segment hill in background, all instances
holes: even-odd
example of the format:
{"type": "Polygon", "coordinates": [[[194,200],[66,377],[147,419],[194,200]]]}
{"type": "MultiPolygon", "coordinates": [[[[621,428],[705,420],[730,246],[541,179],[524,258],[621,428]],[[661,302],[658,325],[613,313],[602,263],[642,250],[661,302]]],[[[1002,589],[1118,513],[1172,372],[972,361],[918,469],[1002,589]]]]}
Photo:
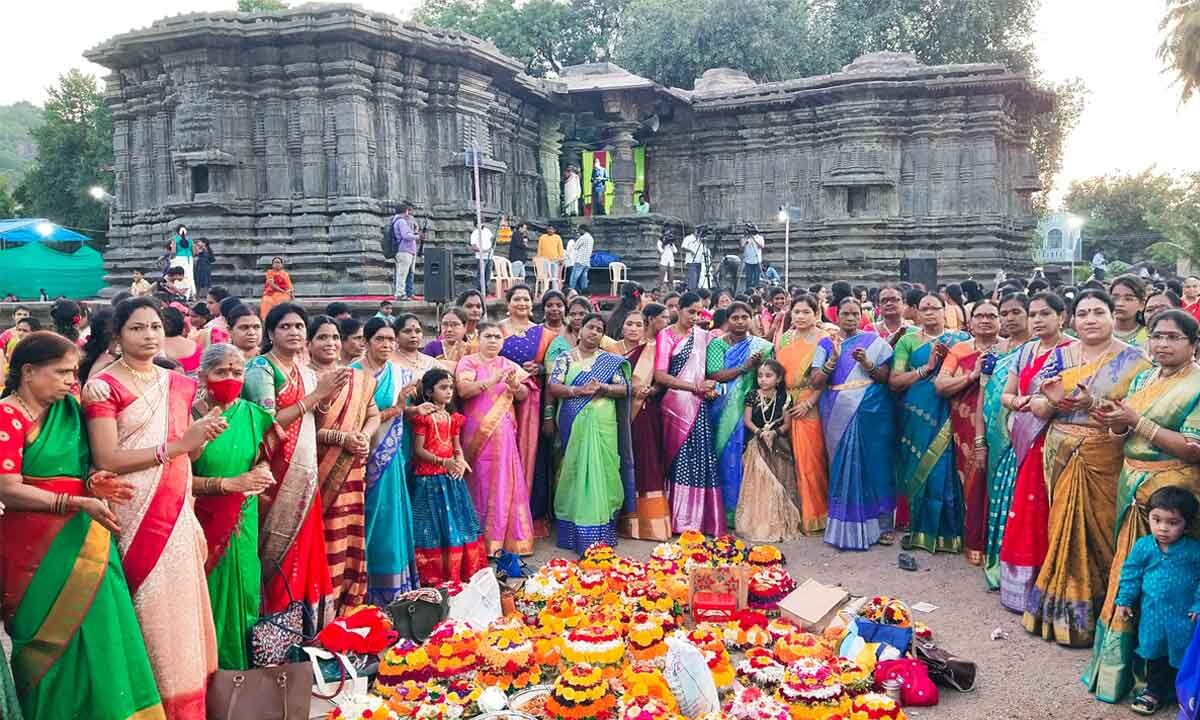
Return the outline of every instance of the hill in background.
{"type": "Polygon", "coordinates": [[[36,154],[36,147],[30,131],[42,122],[43,110],[31,103],[23,101],[8,105],[0,105],[0,177],[7,179],[9,187],[15,186],[28,168],[32,165],[36,154]]]}

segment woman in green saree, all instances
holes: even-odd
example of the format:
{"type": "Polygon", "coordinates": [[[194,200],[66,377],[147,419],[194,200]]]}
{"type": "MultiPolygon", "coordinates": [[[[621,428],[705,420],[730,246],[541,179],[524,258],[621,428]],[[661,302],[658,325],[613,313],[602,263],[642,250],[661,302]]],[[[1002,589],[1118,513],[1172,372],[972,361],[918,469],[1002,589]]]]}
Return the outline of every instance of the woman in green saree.
{"type": "Polygon", "coordinates": [[[635,494],[630,426],[631,369],[625,357],[598,349],[605,330],[604,317],[594,313],[583,317],[577,347],[558,357],[549,376],[549,393],[559,401],[558,429],[565,450],[554,501],[558,546],[582,554],[593,542],[616,544],[616,518],[623,505],[626,513],[634,511],[635,494]]]}
{"type": "Polygon", "coordinates": [[[1200,333],[1200,324],[1182,309],[1157,313],[1150,322],[1148,347],[1157,367],[1143,371],[1135,377],[1124,400],[1103,405],[1095,413],[1113,436],[1125,436],[1123,465],[1117,485],[1116,524],[1116,549],[1110,573],[1107,595],[1097,620],[1092,659],[1081,678],[1098,700],[1118,703],[1135,685],[1135,666],[1142,664],[1134,651],[1137,646],[1137,621],[1123,621],[1115,612],[1121,569],[1135,542],[1149,532],[1146,504],[1155,491],[1170,484],[1200,495],[1200,428],[1200,369],[1192,359],[1200,333]]]}
{"type": "MultiPolygon", "coordinates": [[[[893,392],[901,393],[899,456],[896,471],[897,488],[906,497],[911,532],[904,544],[932,552],[959,552],[963,549],[964,507],[962,483],[955,470],[949,402],[937,394],[934,382],[942,361],[954,345],[970,338],[965,332],[945,330],[945,303],[937,294],[927,293],[918,302],[920,331],[902,336],[896,345],[889,385],[893,392]]],[[[905,519],[900,511],[897,524],[902,526],[905,519]]]]}
{"type": "Polygon", "coordinates": [[[239,397],[243,387],[245,360],[235,346],[223,343],[209,346],[201,356],[198,379],[202,389],[193,406],[194,418],[217,412],[228,422],[228,429],[207,444],[200,456],[193,461],[193,491],[197,495],[195,511],[205,535],[208,551],[205,567],[216,634],[219,668],[226,670],[249,669],[247,643],[249,628],[259,619],[262,569],[258,554],[259,533],[258,495],[275,482],[265,458],[264,443],[276,436],[274,420],[264,409],[239,397]]]}
{"type": "Polygon", "coordinates": [[[113,535],[121,529],[106,501],[123,502],[132,497],[132,485],[105,472],[88,476],[90,455],[81,407],[71,394],[80,357],[73,343],[52,332],[36,332],[27,336],[15,347],[0,406],[0,501],[8,508],[0,523],[0,610],[12,642],[13,669],[19,712],[5,689],[0,689],[0,717],[33,720],[67,720],[84,717],[97,720],[144,720],[165,718],[113,535]]]}

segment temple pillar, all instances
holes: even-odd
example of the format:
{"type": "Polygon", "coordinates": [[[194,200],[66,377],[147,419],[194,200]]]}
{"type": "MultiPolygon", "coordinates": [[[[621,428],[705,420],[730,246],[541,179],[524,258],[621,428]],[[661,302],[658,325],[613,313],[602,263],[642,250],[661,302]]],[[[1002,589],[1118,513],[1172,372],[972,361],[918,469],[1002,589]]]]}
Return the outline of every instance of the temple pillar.
{"type": "Polygon", "coordinates": [[[613,203],[609,214],[616,216],[632,214],[634,210],[633,195],[636,177],[633,149],[635,143],[634,132],[640,127],[638,122],[619,122],[607,125],[607,139],[611,149],[611,159],[609,165],[609,175],[614,187],[613,203]]]}

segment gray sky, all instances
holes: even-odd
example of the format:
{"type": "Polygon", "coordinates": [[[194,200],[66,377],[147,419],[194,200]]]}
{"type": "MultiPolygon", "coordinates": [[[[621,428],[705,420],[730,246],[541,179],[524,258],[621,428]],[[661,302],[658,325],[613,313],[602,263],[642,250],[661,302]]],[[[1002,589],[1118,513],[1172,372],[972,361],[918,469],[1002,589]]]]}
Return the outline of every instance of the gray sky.
{"type": "MultiPolygon", "coordinates": [[[[1057,189],[1061,192],[1071,180],[1114,171],[1138,171],[1154,163],[1163,170],[1200,170],[1200,143],[1193,141],[1200,124],[1200,98],[1180,109],[1176,92],[1154,54],[1160,39],[1157,27],[1165,2],[1149,0],[1042,0],[1036,40],[1045,73],[1050,80],[1081,76],[1091,91],[1084,115],[1069,140],[1057,189]]],[[[157,19],[173,14],[231,9],[236,0],[121,0],[112,3],[48,0],[8,3],[2,14],[9,32],[0,48],[0,67],[5,68],[0,87],[0,105],[24,99],[40,103],[58,75],[76,65],[98,75],[104,70],[85,62],[79,53],[116,34],[143,27],[157,19]]],[[[361,0],[366,6],[401,16],[408,15],[417,0],[361,0]]]]}

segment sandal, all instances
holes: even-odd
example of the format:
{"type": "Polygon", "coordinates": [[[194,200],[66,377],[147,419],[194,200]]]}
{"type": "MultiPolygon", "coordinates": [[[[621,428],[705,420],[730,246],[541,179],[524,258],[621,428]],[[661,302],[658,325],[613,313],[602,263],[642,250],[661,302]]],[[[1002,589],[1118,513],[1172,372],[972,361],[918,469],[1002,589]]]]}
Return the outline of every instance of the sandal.
{"type": "Polygon", "coordinates": [[[880,546],[892,546],[895,542],[895,535],[893,531],[882,532],[877,542],[880,546]]]}
{"type": "Polygon", "coordinates": [[[1131,705],[1131,709],[1134,713],[1145,716],[1155,715],[1163,706],[1163,702],[1156,697],[1147,690],[1143,690],[1134,700],[1131,705]]]}
{"type": "Polygon", "coordinates": [[[899,568],[906,571],[913,572],[918,571],[918,565],[915,558],[910,553],[903,552],[898,555],[897,563],[899,568]]]}

